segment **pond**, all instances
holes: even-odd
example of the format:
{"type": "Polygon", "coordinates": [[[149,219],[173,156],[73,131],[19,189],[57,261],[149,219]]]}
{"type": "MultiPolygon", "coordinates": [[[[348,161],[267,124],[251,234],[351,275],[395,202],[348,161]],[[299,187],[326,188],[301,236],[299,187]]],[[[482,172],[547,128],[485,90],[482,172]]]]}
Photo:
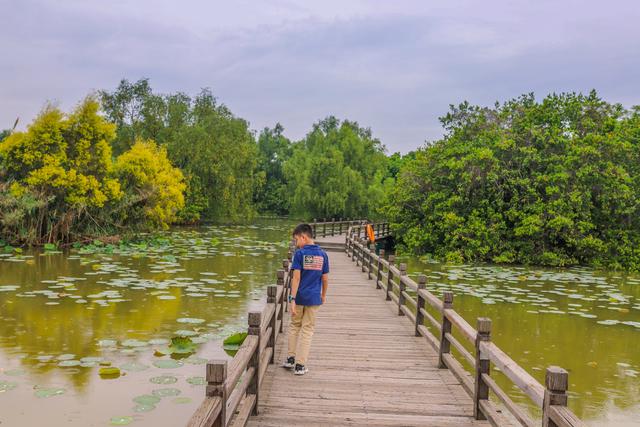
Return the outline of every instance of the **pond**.
{"type": "MultiPolygon", "coordinates": [[[[407,257],[398,257],[397,262],[407,262],[409,275],[416,277],[423,272],[428,278],[427,288],[441,298],[443,290],[451,290],[454,294],[454,308],[475,328],[477,317],[489,317],[492,321],[492,340],[504,351],[544,385],[545,368],[554,364],[569,371],[569,405],[576,414],[593,426],[640,426],[640,276],[599,272],[584,268],[552,269],[482,265],[445,265],[438,263],[423,262],[407,257]]],[[[526,404],[531,401],[516,389],[507,379],[494,369],[492,376],[496,377],[500,386],[517,401],[526,404]]],[[[538,413],[530,406],[531,413],[538,413]]]]}
{"type": "Polygon", "coordinates": [[[288,233],[294,223],[281,220],[260,220],[249,226],[210,226],[194,228],[174,228],[142,244],[117,247],[98,245],[67,251],[26,251],[21,254],[0,252],[0,422],[4,426],[49,425],[90,426],[125,425],[183,425],[204,397],[204,372],[207,359],[231,359],[222,349],[222,340],[233,332],[246,329],[247,311],[263,307],[266,286],[276,282],[276,272],[288,250],[288,233]]]}
{"type": "MultiPolygon", "coordinates": [[[[171,229],[148,243],[120,248],[95,246],[67,251],[26,251],[22,254],[0,253],[0,426],[40,425],[97,426],[122,425],[183,425],[204,397],[204,365],[207,359],[230,358],[222,349],[222,338],[246,328],[247,311],[262,308],[266,286],[275,283],[276,272],[287,252],[287,236],[294,222],[279,220],[261,220],[250,226],[215,226],[171,229]],[[106,368],[118,368],[120,375],[99,375],[106,368]],[[182,336],[191,340],[185,345],[170,340],[182,336]],[[193,352],[179,353],[185,347],[193,352]]],[[[410,275],[427,274],[429,289],[441,297],[443,289],[454,291],[454,308],[474,326],[476,317],[487,316],[493,320],[492,339],[509,355],[542,382],[546,366],[557,365],[570,371],[570,407],[591,426],[639,426],[640,412],[640,277],[582,269],[557,270],[483,265],[452,266],[399,257],[398,262],[407,262],[410,275]]],[[[494,370],[491,375],[520,403],[529,401],[494,370]]]]}

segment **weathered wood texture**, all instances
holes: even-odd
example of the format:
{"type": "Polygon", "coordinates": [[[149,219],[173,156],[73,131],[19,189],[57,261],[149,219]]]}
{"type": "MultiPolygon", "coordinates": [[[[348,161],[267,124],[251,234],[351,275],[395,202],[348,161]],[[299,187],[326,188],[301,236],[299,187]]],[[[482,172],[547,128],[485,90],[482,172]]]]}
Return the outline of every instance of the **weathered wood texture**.
{"type": "MultiPolygon", "coordinates": [[[[548,368],[545,386],[539,383],[490,340],[491,322],[489,318],[477,318],[477,331],[453,308],[453,293],[445,291],[442,301],[428,290],[426,277],[421,276],[417,283],[407,275],[405,264],[395,265],[393,256],[377,256],[366,239],[364,221],[333,222],[328,224],[313,223],[315,232],[322,229],[321,245],[334,245],[341,253],[331,254],[330,290],[327,303],[319,311],[309,365],[312,371],[303,377],[297,377],[280,366],[286,355],[286,336],[288,321],[285,301],[290,289],[292,249],[277,276],[277,285],[269,286],[267,304],[262,312],[249,313],[249,335],[229,366],[213,361],[207,365],[207,397],[189,423],[189,427],[208,427],[212,425],[304,426],[337,425],[390,426],[394,425],[457,426],[487,425],[502,426],[516,424],[528,427],[536,425],[527,412],[514,403],[490,376],[492,363],[543,411],[542,425],[552,427],[578,427],[584,425],[567,407],[568,373],[559,367],[548,368]],[[456,357],[462,357],[471,368],[470,374],[456,357]],[[494,402],[488,397],[491,389],[499,402],[494,402]],[[454,336],[454,332],[460,334],[462,341],[454,336]]],[[[374,224],[375,239],[387,237],[390,232],[387,224],[374,224]]]]}
{"type": "Polygon", "coordinates": [[[357,426],[390,426],[409,425],[432,426],[471,426],[490,425],[485,421],[473,420],[473,402],[450,371],[437,368],[438,354],[420,337],[416,337],[412,322],[404,316],[397,316],[398,307],[385,302],[384,293],[343,254],[330,253],[330,286],[326,304],[318,311],[316,328],[308,364],[310,371],[304,376],[296,376],[280,366],[286,355],[286,333],[279,335],[276,347],[276,364],[268,366],[260,397],[258,416],[248,418],[250,426],[357,426]]]}

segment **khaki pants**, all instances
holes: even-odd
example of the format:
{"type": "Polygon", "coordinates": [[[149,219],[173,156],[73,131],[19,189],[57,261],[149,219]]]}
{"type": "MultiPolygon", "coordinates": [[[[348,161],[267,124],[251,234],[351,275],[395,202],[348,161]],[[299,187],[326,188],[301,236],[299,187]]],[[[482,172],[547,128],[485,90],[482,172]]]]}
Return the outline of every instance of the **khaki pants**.
{"type": "Polygon", "coordinates": [[[291,317],[288,335],[288,357],[294,356],[297,363],[304,365],[306,363],[310,349],[311,341],[314,332],[315,326],[316,315],[319,305],[313,306],[296,306],[297,315],[291,317]]]}

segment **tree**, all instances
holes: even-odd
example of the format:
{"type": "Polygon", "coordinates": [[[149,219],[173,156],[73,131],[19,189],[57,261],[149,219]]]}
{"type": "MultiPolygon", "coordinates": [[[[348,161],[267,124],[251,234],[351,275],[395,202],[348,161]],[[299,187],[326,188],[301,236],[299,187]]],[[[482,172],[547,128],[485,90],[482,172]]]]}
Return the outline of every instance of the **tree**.
{"type": "Polygon", "coordinates": [[[441,119],[446,133],[445,138],[417,151],[415,159],[402,166],[386,209],[404,246],[415,253],[429,253],[438,258],[457,262],[478,261],[530,263],[549,265],[582,264],[640,269],[640,222],[638,214],[640,195],[640,154],[638,113],[626,111],[622,106],[607,103],[592,92],[588,95],[571,93],[549,96],[537,103],[532,93],[491,108],[460,104],[441,119]]]}
{"type": "Polygon", "coordinates": [[[256,212],[253,203],[254,187],[260,182],[257,173],[257,149],[254,138],[246,121],[233,115],[225,105],[219,104],[209,89],[204,89],[193,99],[182,93],[163,95],[154,94],[147,79],[142,79],[133,84],[124,79],[113,93],[101,91],[101,99],[108,116],[117,124],[116,152],[120,153],[130,147],[137,138],[154,140],[159,144],[166,147],[170,161],[182,170],[187,184],[185,208],[177,214],[180,221],[190,223],[201,219],[233,221],[249,218],[256,212]]]}
{"type": "Polygon", "coordinates": [[[175,221],[178,213],[184,206],[184,198],[183,193],[186,188],[182,172],[171,165],[165,148],[159,146],[150,140],[138,140],[131,149],[116,158],[114,172],[122,184],[125,196],[122,206],[119,210],[125,216],[122,221],[136,227],[149,222],[155,227],[168,228],[168,225],[175,221]]]}
{"type": "Polygon", "coordinates": [[[257,167],[259,175],[255,189],[254,199],[258,210],[262,212],[270,212],[281,215],[289,213],[289,199],[285,177],[283,168],[285,161],[291,157],[292,149],[291,142],[283,134],[284,128],[278,123],[273,129],[265,128],[261,133],[257,141],[258,151],[258,163],[257,167]]]}
{"type": "Polygon", "coordinates": [[[92,211],[104,207],[106,203],[118,200],[122,195],[118,181],[110,176],[112,164],[110,141],[114,138],[115,126],[107,122],[98,113],[99,104],[90,97],[83,101],[71,115],[66,116],[56,108],[48,107],[36,118],[26,132],[14,132],[0,144],[0,158],[7,181],[2,191],[6,202],[11,208],[3,217],[5,232],[10,234],[16,239],[28,239],[35,242],[46,241],[68,240],[76,224],[88,221],[92,211]],[[29,213],[20,209],[26,207],[29,213]]]}
{"type": "Polygon", "coordinates": [[[324,218],[365,216],[372,212],[378,200],[372,199],[370,189],[375,186],[382,176],[375,173],[386,167],[385,162],[384,147],[379,140],[373,138],[370,129],[361,128],[356,122],[340,121],[334,117],[329,117],[313,125],[312,131],[301,141],[294,145],[292,157],[285,163],[284,169],[289,188],[292,212],[300,216],[324,218]]]}

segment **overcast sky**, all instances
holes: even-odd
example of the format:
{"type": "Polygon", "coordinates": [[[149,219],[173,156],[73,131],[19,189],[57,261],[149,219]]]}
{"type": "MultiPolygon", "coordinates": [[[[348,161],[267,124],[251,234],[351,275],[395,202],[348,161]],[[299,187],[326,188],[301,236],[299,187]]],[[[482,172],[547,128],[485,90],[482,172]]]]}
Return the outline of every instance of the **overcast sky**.
{"type": "Polygon", "coordinates": [[[89,93],[98,89],[114,89],[122,77],[133,81],[146,76],[157,93],[181,91],[191,94],[210,86],[217,98],[257,130],[281,122],[290,139],[302,138],[313,123],[330,114],[355,121],[373,130],[391,152],[411,150],[443,135],[438,119],[451,105],[465,100],[485,106],[533,91],[540,98],[550,92],[597,90],[606,100],[630,106],[640,104],[640,3],[636,0],[437,1],[324,0],[320,1],[110,0],[0,0],[0,129],[10,127],[18,115],[23,129],[49,100],[68,110],[89,93]]]}

